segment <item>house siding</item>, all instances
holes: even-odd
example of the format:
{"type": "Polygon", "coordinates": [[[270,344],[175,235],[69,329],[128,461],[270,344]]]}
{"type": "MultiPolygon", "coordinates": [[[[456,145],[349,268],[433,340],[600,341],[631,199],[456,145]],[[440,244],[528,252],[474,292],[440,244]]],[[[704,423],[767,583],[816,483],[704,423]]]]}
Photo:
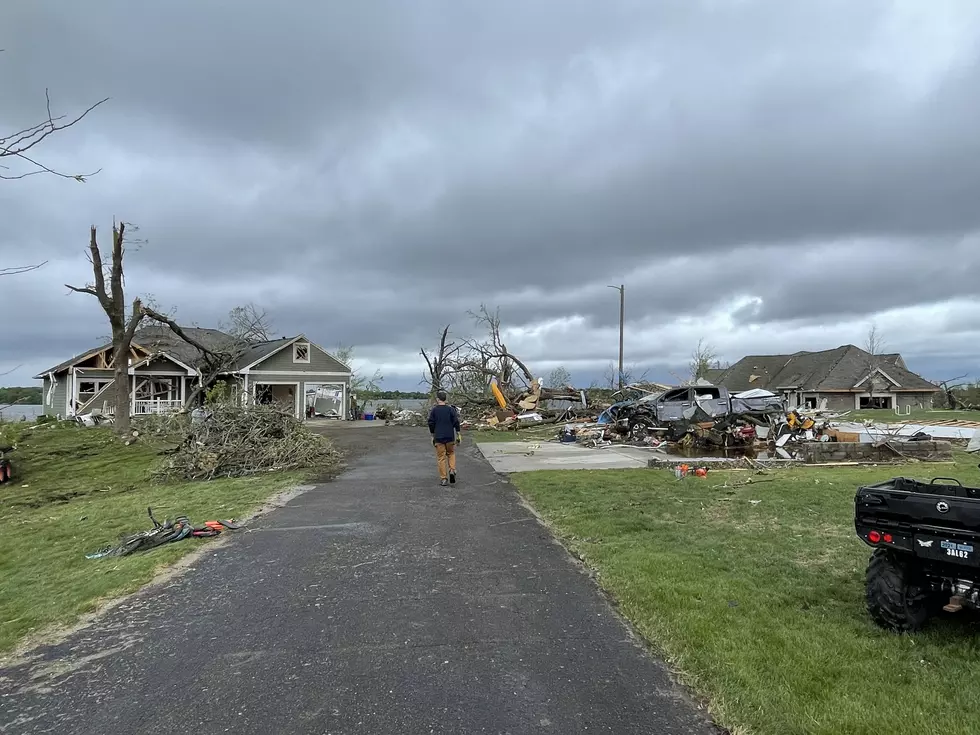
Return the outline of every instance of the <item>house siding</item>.
{"type": "Polygon", "coordinates": [[[80,381],[90,379],[88,380],[95,379],[101,380],[114,379],[115,374],[113,369],[81,368],[75,368],[76,380],[80,381]]]}
{"type": "Polygon", "coordinates": [[[44,415],[50,416],[65,415],[67,396],[67,373],[63,373],[57,377],[50,403],[47,399],[51,382],[49,377],[45,377],[43,380],[42,406],[44,415]]]}
{"type": "Polygon", "coordinates": [[[335,372],[349,373],[350,369],[334,358],[311,344],[310,349],[311,363],[294,363],[292,359],[293,355],[293,345],[288,346],[254,366],[251,370],[257,370],[274,372],[294,372],[299,371],[312,373],[335,372]]]}
{"type": "Polygon", "coordinates": [[[933,407],[934,397],[939,394],[928,392],[920,393],[898,393],[896,399],[897,408],[900,410],[910,407],[914,410],[919,409],[928,409],[933,407]]]}
{"type": "Polygon", "coordinates": [[[134,373],[140,375],[148,375],[158,373],[180,373],[182,376],[187,374],[186,369],[164,357],[157,357],[149,363],[134,369],[134,373]]]}
{"type": "Polygon", "coordinates": [[[248,376],[248,390],[249,402],[253,397],[255,385],[264,383],[279,384],[298,384],[299,396],[299,419],[305,415],[305,396],[308,385],[313,386],[326,383],[343,384],[345,395],[349,395],[349,378],[336,378],[323,375],[310,374],[305,376],[279,373],[266,373],[254,374],[248,376]]]}

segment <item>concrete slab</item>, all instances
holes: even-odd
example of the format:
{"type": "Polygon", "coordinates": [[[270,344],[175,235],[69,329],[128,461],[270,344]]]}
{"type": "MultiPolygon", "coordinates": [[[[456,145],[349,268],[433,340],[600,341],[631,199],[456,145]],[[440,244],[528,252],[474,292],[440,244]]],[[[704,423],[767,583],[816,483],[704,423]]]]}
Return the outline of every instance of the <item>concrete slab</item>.
{"type": "Polygon", "coordinates": [[[613,469],[645,468],[654,451],[637,447],[617,446],[589,448],[568,444],[522,441],[518,442],[478,442],[477,447],[496,472],[504,473],[523,472],[540,470],[613,469]]]}

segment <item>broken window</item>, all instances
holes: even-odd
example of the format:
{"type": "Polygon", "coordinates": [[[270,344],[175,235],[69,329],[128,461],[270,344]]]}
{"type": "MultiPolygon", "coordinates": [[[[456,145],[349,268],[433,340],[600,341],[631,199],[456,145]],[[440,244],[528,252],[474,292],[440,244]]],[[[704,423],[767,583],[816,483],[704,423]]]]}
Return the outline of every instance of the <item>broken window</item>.
{"type": "Polygon", "coordinates": [[[310,363],[310,347],[309,343],[303,342],[298,342],[293,345],[293,363],[310,363]]]}
{"type": "Polygon", "coordinates": [[[78,401],[83,404],[90,400],[111,381],[105,380],[94,380],[90,381],[79,381],[78,386],[78,401]]]}
{"type": "Polygon", "coordinates": [[[708,387],[696,386],[695,389],[697,399],[700,400],[717,399],[721,397],[721,392],[719,388],[715,387],[708,387]]]}
{"type": "Polygon", "coordinates": [[[804,407],[807,409],[817,409],[817,396],[807,396],[804,400],[804,407]]]}

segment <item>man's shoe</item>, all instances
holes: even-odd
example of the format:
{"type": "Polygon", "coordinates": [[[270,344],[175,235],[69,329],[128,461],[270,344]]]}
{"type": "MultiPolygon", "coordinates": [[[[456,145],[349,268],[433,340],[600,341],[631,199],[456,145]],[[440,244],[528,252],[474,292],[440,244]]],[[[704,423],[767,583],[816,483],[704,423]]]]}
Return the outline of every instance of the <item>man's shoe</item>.
{"type": "Polygon", "coordinates": [[[440,486],[446,486],[448,485],[448,481],[445,479],[441,479],[440,482],[440,486]]]}
{"type": "Polygon", "coordinates": [[[450,484],[455,484],[456,482],[456,474],[455,470],[451,470],[449,474],[449,480],[450,484]]]}

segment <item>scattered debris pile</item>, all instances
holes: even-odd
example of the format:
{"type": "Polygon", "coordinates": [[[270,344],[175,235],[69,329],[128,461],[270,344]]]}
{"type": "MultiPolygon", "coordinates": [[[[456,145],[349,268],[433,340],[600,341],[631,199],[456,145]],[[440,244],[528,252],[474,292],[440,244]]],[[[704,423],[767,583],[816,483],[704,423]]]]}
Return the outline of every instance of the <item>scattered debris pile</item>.
{"type": "Polygon", "coordinates": [[[592,448],[626,444],[655,449],[650,465],[675,463],[678,457],[708,459],[762,466],[766,463],[797,462],[842,462],[850,464],[862,461],[943,461],[949,458],[949,444],[932,441],[933,437],[923,431],[911,431],[908,426],[886,427],[869,424],[838,424],[829,417],[816,417],[796,408],[785,410],[781,399],[771,393],[759,390],[728,396],[724,390],[703,383],[657,391],[632,388],[629,397],[613,404],[594,417],[563,421],[561,427],[520,427],[520,435],[527,439],[579,444],[592,448]]]}
{"type": "Polygon", "coordinates": [[[325,438],[311,431],[291,414],[271,405],[258,405],[243,407],[227,404],[219,404],[207,410],[204,415],[187,426],[177,446],[167,452],[168,456],[159,472],[162,477],[189,480],[206,480],[218,477],[237,477],[263,472],[288,470],[327,466],[336,460],[337,454],[325,438]]]}

